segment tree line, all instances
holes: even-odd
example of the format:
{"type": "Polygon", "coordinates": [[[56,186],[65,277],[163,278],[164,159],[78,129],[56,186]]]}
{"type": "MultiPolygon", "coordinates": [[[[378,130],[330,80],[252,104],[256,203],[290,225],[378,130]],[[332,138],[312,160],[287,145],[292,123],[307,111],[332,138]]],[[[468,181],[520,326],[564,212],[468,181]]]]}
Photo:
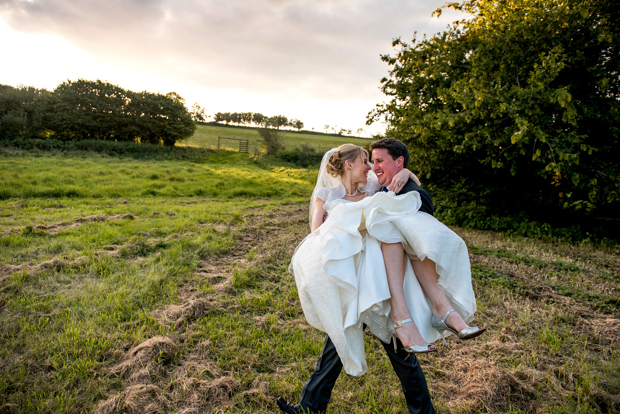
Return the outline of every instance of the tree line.
{"type": "Polygon", "coordinates": [[[388,125],[386,135],[404,140],[412,150],[411,166],[426,182],[451,190],[451,197],[479,205],[493,206],[495,212],[520,211],[577,212],[587,215],[620,216],[620,127],[620,16],[615,5],[605,0],[518,0],[494,2],[479,0],[466,0],[459,3],[447,3],[447,7],[467,12],[471,18],[455,22],[444,31],[430,38],[416,39],[410,44],[398,39],[393,42],[397,53],[381,57],[390,67],[389,75],[382,79],[382,90],[390,100],[369,113],[368,123],[383,119],[388,125]]]}
{"type": "Polygon", "coordinates": [[[235,112],[218,112],[213,116],[214,122],[219,123],[242,125],[253,125],[266,128],[269,127],[279,129],[282,127],[288,127],[296,129],[299,131],[304,128],[304,123],[297,119],[288,119],[285,115],[266,116],[260,113],[246,112],[239,113],[235,112]]]}
{"type": "Polygon", "coordinates": [[[165,95],[147,92],[134,92],[100,80],[91,81],[81,79],[76,81],[65,81],[52,91],[30,87],[13,87],[6,85],[0,85],[0,140],[8,140],[22,138],[50,138],[64,141],[91,140],[126,141],[157,144],[172,146],[178,141],[193,135],[196,126],[185,106],[184,100],[179,94],[172,92],[165,95]]]}

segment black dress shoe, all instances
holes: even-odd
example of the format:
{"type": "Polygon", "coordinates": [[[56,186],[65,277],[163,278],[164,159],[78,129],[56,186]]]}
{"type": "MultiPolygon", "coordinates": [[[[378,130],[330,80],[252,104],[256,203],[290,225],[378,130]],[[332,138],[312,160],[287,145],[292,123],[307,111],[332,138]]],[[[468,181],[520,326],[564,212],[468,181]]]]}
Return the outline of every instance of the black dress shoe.
{"type": "Polygon", "coordinates": [[[276,402],[281,411],[288,414],[314,414],[325,413],[323,412],[313,411],[309,411],[304,409],[299,405],[293,405],[288,403],[280,397],[278,397],[276,402]]]}

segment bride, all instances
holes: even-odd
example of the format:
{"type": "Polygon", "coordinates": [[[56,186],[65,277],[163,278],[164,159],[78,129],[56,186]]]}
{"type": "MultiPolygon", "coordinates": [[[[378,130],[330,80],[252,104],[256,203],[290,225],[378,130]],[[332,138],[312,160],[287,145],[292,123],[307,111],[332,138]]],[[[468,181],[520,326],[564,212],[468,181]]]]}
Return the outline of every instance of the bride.
{"type": "MultiPolygon", "coordinates": [[[[327,152],[323,158],[310,206],[310,226],[312,231],[298,246],[291,261],[290,269],[295,277],[303,311],[309,324],[329,335],[348,374],[361,376],[368,370],[364,355],[363,332],[365,324],[382,342],[389,343],[393,338],[395,349],[398,337],[407,352],[430,352],[437,349],[428,343],[444,337],[443,331],[452,332],[462,339],[472,338],[484,332],[484,328],[470,327],[465,323],[472,320],[476,307],[471,281],[470,267],[467,249],[462,239],[430,214],[419,211],[422,201],[417,191],[397,196],[392,192],[383,192],[369,164],[366,150],[352,144],[345,144],[327,152]],[[452,307],[445,315],[436,315],[432,312],[445,304],[452,307]],[[416,265],[417,278],[410,261],[404,259],[405,251],[416,265]],[[436,276],[435,281],[428,277],[429,267],[436,276]],[[423,286],[417,279],[425,273],[423,286]],[[452,326],[447,324],[449,316],[452,326]]],[[[408,170],[404,169],[394,177],[394,183],[405,183],[410,178],[417,180],[408,170]]]]}

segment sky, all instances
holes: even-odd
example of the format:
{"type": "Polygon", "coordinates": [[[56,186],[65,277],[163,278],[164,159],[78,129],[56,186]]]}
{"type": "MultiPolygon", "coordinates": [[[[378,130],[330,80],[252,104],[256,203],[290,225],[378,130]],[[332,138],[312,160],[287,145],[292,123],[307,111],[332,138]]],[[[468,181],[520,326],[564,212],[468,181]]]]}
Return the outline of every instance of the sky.
{"type": "Polygon", "coordinates": [[[391,40],[398,37],[408,42],[416,35],[418,39],[444,30],[450,22],[463,16],[444,12],[439,19],[430,15],[445,2],[429,0],[91,0],[0,0],[0,84],[32,86],[52,90],[65,80],[100,79],[130,90],[165,93],[175,91],[185,98],[188,107],[197,102],[210,115],[219,112],[259,112],[267,116],[280,115],[302,120],[306,129],[324,130],[325,125],[353,130],[364,129],[364,135],[381,132],[384,125],[365,126],[366,114],[386,98],[380,91],[380,79],[388,74],[389,66],[380,59],[380,54],[392,54],[391,40]]]}

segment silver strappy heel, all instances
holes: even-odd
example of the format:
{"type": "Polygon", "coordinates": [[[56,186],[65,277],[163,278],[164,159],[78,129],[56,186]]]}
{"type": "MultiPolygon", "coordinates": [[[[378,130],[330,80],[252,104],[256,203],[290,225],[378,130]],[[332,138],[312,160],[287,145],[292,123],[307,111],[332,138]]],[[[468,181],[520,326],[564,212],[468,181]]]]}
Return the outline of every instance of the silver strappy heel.
{"type": "MultiPolygon", "coordinates": [[[[400,328],[404,325],[410,323],[414,323],[413,319],[410,318],[399,321],[394,324],[388,316],[388,325],[387,327],[388,331],[392,336],[394,347],[394,351],[397,352],[397,341],[396,329],[400,328]]],[[[416,345],[406,346],[403,343],[403,348],[406,352],[411,353],[423,353],[434,352],[438,349],[432,344],[426,342],[426,343],[420,345],[416,345]]]]}
{"type": "Polygon", "coordinates": [[[453,328],[447,325],[446,321],[448,317],[451,313],[455,312],[455,308],[451,308],[453,309],[448,310],[442,319],[432,314],[431,321],[432,327],[436,329],[440,334],[444,344],[447,348],[447,343],[443,334],[444,330],[450,331],[456,335],[459,339],[464,340],[471,339],[480,335],[487,330],[485,328],[477,327],[469,327],[465,328],[458,332],[453,328]]]}

